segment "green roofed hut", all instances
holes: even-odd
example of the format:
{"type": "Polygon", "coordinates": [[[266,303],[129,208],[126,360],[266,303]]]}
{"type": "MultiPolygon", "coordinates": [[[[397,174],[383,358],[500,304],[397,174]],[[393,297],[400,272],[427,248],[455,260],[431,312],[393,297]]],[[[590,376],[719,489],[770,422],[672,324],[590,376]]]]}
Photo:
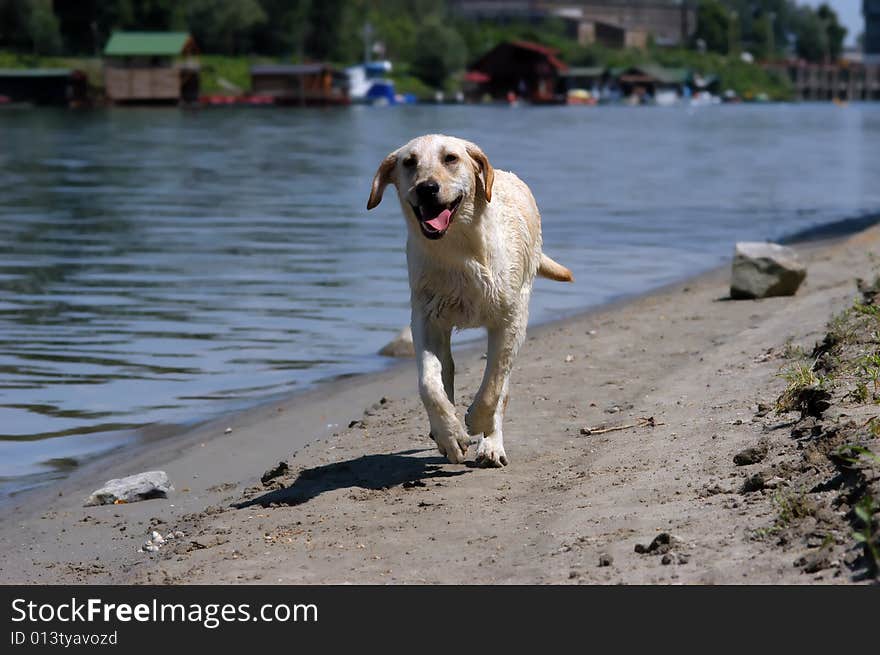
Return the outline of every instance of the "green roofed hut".
{"type": "Polygon", "coordinates": [[[665,104],[681,96],[690,78],[690,74],[687,69],[679,68],[669,68],[653,65],[641,65],[620,69],[614,69],[610,72],[619,86],[622,95],[632,103],[643,103],[648,101],[665,104]]]}
{"type": "Polygon", "coordinates": [[[192,37],[187,32],[114,32],[104,50],[104,80],[107,99],[114,104],[173,104],[198,102],[199,93],[199,74],[198,49],[192,37]]]}

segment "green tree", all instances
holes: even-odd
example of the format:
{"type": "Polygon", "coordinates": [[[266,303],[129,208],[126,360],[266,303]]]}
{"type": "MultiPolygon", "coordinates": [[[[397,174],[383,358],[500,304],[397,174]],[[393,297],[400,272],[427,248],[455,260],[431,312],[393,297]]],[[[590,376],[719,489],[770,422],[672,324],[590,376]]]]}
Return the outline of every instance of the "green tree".
{"type": "Polygon", "coordinates": [[[339,55],[340,45],[343,38],[343,28],[348,3],[343,0],[320,0],[311,4],[308,16],[309,28],[305,43],[306,51],[313,58],[322,60],[331,59],[339,55]]]}
{"type": "Polygon", "coordinates": [[[724,0],[726,6],[731,10],[736,12],[744,48],[759,56],[770,56],[785,49],[789,41],[789,36],[796,32],[795,26],[802,8],[793,0],[724,0]],[[767,52],[771,48],[774,52],[767,52]]]}
{"type": "Polygon", "coordinates": [[[309,29],[308,21],[312,0],[260,0],[260,4],[268,19],[255,27],[253,35],[254,43],[258,45],[262,54],[285,55],[296,55],[299,59],[305,55],[305,39],[309,29]]]}
{"type": "Polygon", "coordinates": [[[415,55],[411,61],[411,72],[426,84],[435,88],[442,88],[446,80],[450,75],[463,69],[467,61],[467,53],[465,43],[460,34],[452,27],[435,18],[422,23],[416,34],[416,41],[418,45],[415,55]]]}
{"type": "Polygon", "coordinates": [[[29,0],[26,5],[27,18],[25,22],[27,33],[32,44],[34,54],[47,55],[57,54],[61,51],[62,43],[58,20],[53,11],[51,0],[29,0]]]}
{"type": "Polygon", "coordinates": [[[840,24],[837,14],[828,4],[823,3],[816,12],[818,17],[823,23],[827,41],[828,55],[832,60],[838,60],[843,49],[843,44],[848,30],[840,24]]]}
{"type": "Polygon", "coordinates": [[[186,21],[202,51],[229,54],[239,54],[249,52],[252,45],[252,33],[256,27],[266,22],[267,16],[260,4],[255,0],[189,0],[186,4],[186,21]]]}
{"type": "Polygon", "coordinates": [[[701,0],[697,14],[697,27],[694,37],[695,41],[702,40],[705,44],[708,51],[722,53],[727,53],[729,45],[730,18],[727,7],[718,0],[701,0]]]}
{"type": "Polygon", "coordinates": [[[59,22],[53,12],[51,0],[0,0],[0,48],[6,48],[23,52],[28,51],[34,54],[57,54],[63,49],[59,22]]]}
{"type": "Polygon", "coordinates": [[[752,30],[752,34],[749,40],[749,46],[750,50],[754,56],[760,59],[765,59],[771,56],[774,49],[774,38],[770,16],[762,12],[759,16],[755,17],[751,24],[752,30]]]}
{"type": "Polygon", "coordinates": [[[0,0],[0,48],[7,49],[20,49],[26,42],[26,34],[22,24],[23,20],[22,2],[19,0],[0,0]]]}
{"type": "Polygon", "coordinates": [[[799,57],[812,62],[818,62],[823,61],[829,51],[828,36],[823,22],[814,11],[805,8],[801,13],[797,21],[795,29],[796,43],[796,51],[799,57]]]}

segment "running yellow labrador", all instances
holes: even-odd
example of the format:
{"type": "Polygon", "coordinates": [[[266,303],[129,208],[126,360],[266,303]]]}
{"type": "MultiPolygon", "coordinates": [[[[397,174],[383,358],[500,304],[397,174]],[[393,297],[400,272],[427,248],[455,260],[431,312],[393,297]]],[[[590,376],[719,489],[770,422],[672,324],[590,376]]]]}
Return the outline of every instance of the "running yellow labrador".
{"type": "Polygon", "coordinates": [[[508,384],[514,358],[525,337],[531,288],[536,275],[559,281],[573,281],[571,272],[542,253],[540,214],[528,186],[512,173],[494,169],[481,149],[469,141],[442,135],[428,135],[417,138],[386,156],[373,179],[367,210],[379,205],[386,185],[395,184],[408,229],[407,252],[412,311],[411,324],[417,359],[420,394],[429,418],[431,434],[440,452],[452,463],[463,462],[472,435],[482,435],[475,454],[478,465],[500,467],[509,463],[503,446],[502,423],[508,399],[508,384]],[[454,366],[450,346],[452,328],[486,327],[488,331],[487,364],[480,389],[465,416],[465,430],[454,411],[454,366]]]}

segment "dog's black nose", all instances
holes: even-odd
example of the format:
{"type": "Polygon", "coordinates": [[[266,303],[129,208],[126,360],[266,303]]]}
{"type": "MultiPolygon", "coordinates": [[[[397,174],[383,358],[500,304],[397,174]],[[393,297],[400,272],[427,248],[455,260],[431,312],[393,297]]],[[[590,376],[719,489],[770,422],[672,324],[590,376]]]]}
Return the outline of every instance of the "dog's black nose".
{"type": "Polygon", "coordinates": [[[434,181],[428,181],[417,184],[416,188],[417,197],[422,200],[432,200],[439,192],[439,184],[434,181]]]}

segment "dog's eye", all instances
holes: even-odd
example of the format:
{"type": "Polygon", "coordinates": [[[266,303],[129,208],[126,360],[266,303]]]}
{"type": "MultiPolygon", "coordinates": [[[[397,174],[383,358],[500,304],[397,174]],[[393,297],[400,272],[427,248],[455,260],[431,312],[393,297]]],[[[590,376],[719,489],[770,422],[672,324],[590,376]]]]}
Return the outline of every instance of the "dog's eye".
{"type": "Polygon", "coordinates": [[[454,154],[447,154],[444,159],[445,163],[449,164],[458,161],[458,156],[454,154]]]}
{"type": "Polygon", "coordinates": [[[417,162],[416,158],[411,156],[411,157],[406,158],[403,162],[404,167],[409,168],[414,168],[417,162]]]}

